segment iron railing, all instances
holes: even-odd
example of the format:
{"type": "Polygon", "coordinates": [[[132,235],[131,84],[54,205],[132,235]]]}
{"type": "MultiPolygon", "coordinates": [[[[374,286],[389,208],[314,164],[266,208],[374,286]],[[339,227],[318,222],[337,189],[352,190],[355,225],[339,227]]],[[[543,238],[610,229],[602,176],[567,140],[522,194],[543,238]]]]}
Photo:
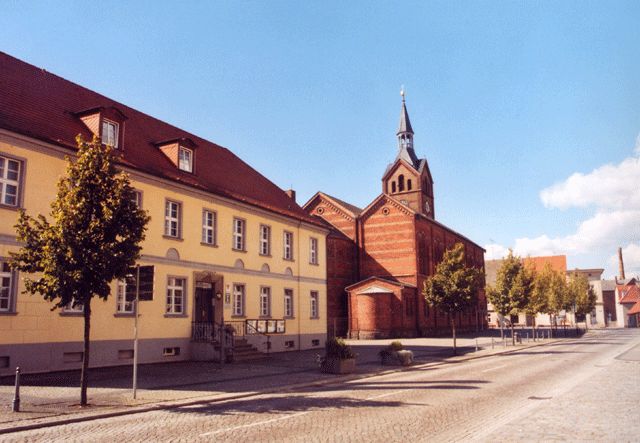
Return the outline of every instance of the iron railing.
{"type": "Polygon", "coordinates": [[[215,322],[192,322],[192,329],[191,340],[195,342],[205,342],[219,344],[222,342],[221,335],[224,335],[224,346],[232,349],[234,341],[234,329],[227,327],[215,322]]]}

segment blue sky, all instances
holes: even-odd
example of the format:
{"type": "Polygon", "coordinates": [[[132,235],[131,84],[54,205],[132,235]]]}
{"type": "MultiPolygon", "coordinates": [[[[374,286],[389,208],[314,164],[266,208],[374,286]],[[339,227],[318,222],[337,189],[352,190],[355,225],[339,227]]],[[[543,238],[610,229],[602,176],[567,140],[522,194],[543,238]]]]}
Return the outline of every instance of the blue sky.
{"type": "Polygon", "coordinates": [[[569,267],[605,267],[609,276],[617,271],[613,258],[619,245],[624,248],[628,271],[640,274],[640,148],[636,147],[640,126],[640,1],[486,2],[281,2],[117,2],[24,2],[0,0],[0,49],[10,54],[231,149],[282,188],[295,187],[301,204],[319,190],[364,207],[381,192],[380,180],[386,166],[396,155],[395,135],[400,109],[399,86],[405,85],[418,156],[428,158],[435,183],[437,219],[489,249],[487,258],[500,256],[510,246],[522,255],[566,253],[569,267]]]}

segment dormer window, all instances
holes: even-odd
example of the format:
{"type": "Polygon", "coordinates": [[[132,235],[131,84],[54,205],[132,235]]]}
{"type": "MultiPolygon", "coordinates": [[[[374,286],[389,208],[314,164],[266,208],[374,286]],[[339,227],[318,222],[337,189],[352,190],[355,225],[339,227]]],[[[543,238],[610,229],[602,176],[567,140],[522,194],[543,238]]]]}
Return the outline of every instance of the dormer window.
{"type": "Polygon", "coordinates": [[[180,146],[179,149],[179,156],[178,167],[182,170],[188,172],[193,172],[193,150],[180,146]]]}
{"type": "Polygon", "coordinates": [[[102,133],[101,138],[103,144],[111,146],[117,149],[118,147],[118,133],[119,125],[112,121],[103,118],[102,125],[102,133]]]}

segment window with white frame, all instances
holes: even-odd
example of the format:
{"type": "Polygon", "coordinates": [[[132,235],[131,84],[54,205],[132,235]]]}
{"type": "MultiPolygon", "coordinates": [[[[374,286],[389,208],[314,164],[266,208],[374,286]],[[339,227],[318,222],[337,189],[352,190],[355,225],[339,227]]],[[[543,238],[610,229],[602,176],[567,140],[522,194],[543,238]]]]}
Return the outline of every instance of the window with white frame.
{"type": "Polygon", "coordinates": [[[134,202],[137,208],[142,208],[142,192],[138,190],[136,190],[132,191],[134,192],[133,202],[134,202]]]}
{"type": "Polygon", "coordinates": [[[18,206],[19,202],[20,178],[22,162],[17,160],[2,156],[0,156],[0,204],[3,204],[13,206],[18,206]]]}
{"type": "Polygon", "coordinates": [[[202,216],[202,243],[210,245],[216,245],[216,213],[209,210],[203,209],[202,216]]]}
{"type": "Polygon", "coordinates": [[[180,226],[181,208],[181,204],[173,201],[167,200],[165,203],[165,228],[164,232],[165,236],[167,236],[176,238],[180,238],[180,226]]]}
{"type": "Polygon", "coordinates": [[[285,289],[284,292],[284,317],[292,318],[294,316],[293,295],[293,289],[285,289]]]}
{"type": "Polygon", "coordinates": [[[103,119],[102,124],[102,143],[113,147],[118,149],[118,129],[119,125],[114,122],[109,120],[103,119]]]}
{"type": "Polygon", "coordinates": [[[166,313],[169,314],[184,314],[184,308],[186,280],[185,278],[169,277],[167,283],[167,290],[166,313]]]}
{"type": "Polygon", "coordinates": [[[270,255],[271,237],[271,228],[266,225],[260,225],[260,255],[264,255],[266,256],[270,255]]]}
{"type": "Polygon", "coordinates": [[[63,307],[62,312],[64,313],[75,314],[79,314],[84,312],[84,305],[83,303],[79,303],[77,302],[74,304],[73,300],[63,307]]]}
{"type": "Polygon", "coordinates": [[[316,238],[310,238],[310,245],[309,262],[312,264],[318,264],[318,239],[316,238]]]}
{"type": "Polygon", "coordinates": [[[271,291],[269,287],[262,286],[260,290],[260,317],[266,317],[270,316],[271,306],[271,291]]]}
{"type": "Polygon", "coordinates": [[[245,251],[245,231],[246,221],[242,219],[238,218],[233,218],[233,249],[241,251],[245,251]]]}
{"type": "Polygon", "coordinates": [[[319,295],[318,291],[311,291],[310,294],[310,317],[314,319],[319,318],[319,295]]]}
{"type": "Polygon", "coordinates": [[[179,149],[179,154],[178,165],[179,169],[188,172],[193,172],[193,150],[180,146],[179,149]]]}
{"type": "Polygon", "coordinates": [[[284,231],[283,242],[283,258],[286,260],[293,260],[293,234],[292,232],[284,231]]]}
{"type": "Polygon", "coordinates": [[[233,316],[244,316],[244,309],[245,289],[245,285],[241,284],[233,284],[233,316]]]}
{"type": "Polygon", "coordinates": [[[7,261],[0,261],[0,312],[13,312],[14,308],[14,284],[15,284],[12,272],[7,261]]]}
{"type": "Polygon", "coordinates": [[[127,285],[125,280],[118,280],[117,284],[116,305],[116,313],[123,313],[127,314],[134,313],[135,304],[135,300],[127,300],[127,285]]]}

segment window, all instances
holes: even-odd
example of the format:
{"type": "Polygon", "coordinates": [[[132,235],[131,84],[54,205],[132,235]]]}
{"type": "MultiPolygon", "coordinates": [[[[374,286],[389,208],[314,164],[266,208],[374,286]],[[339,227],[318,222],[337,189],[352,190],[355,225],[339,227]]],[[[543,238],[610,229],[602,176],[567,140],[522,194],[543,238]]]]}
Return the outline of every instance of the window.
{"type": "Polygon", "coordinates": [[[184,298],[186,282],[186,278],[169,277],[167,284],[167,295],[166,314],[184,314],[184,298]]]}
{"type": "Polygon", "coordinates": [[[260,317],[266,317],[270,316],[270,295],[271,295],[269,287],[261,287],[260,292],[260,317]]]}
{"type": "Polygon", "coordinates": [[[14,276],[9,266],[8,262],[0,261],[0,312],[5,313],[14,311],[14,285],[15,281],[14,276]]]}
{"type": "Polygon", "coordinates": [[[407,190],[412,190],[412,181],[413,180],[409,179],[407,181],[407,190]]]}
{"type": "Polygon", "coordinates": [[[319,317],[319,296],[318,291],[311,291],[310,294],[310,317],[314,319],[320,318],[319,317]]]}
{"type": "Polygon", "coordinates": [[[310,238],[310,251],[309,262],[312,264],[318,264],[318,242],[317,238],[310,238]]]}
{"type": "Polygon", "coordinates": [[[216,213],[212,211],[207,210],[203,210],[202,215],[202,243],[210,245],[216,245],[216,213]]]}
{"type": "Polygon", "coordinates": [[[404,174],[403,176],[402,174],[398,176],[398,190],[399,192],[403,192],[404,190],[404,174]]]}
{"type": "Polygon", "coordinates": [[[188,172],[193,172],[193,150],[185,148],[181,146],[179,149],[179,156],[178,165],[179,169],[188,172]]]}
{"type": "Polygon", "coordinates": [[[125,280],[119,280],[117,283],[116,309],[116,313],[125,313],[127,314],[134,313],[135,300],[128,300],[126,294],[127,285],[125,280]]]}
{"type": "Polygon", "coordinates": [[[21,162],[16,160],[1,156],[0,157],[0,204],[3,204],[13,206],[18,206],[19,202],[18,196],[19,188],[19,182],[21,170],[21,162]]]}
{"type": "Polygon", "coordinates": [[[234,284],[233,289],[233,316],[244,316],[244,306],[245,290],[245,286],[241,284],[234,284]]]}
{"type": "Polygon", "coordinates": [[[294,310],[293,305],[293,290],[291,289],[285,289],[284,292],[284,317],[293,318],[293,314],[294,310]]]}
{"type": "Polygon", "coordinates": [[[102,126],[102,143],[113,147],[118,149],[118,124],[109,120],[103,119],[102,126]]]}
{"type": "Polygon", "coordinates": [[[392,183],[392,193],[395,193],[396,191],[396,183],[394,180],[392,183]]]}
{"type": "Polygon", "coordinates": [[[270,255],[270,249],[271,229],[268,225],[260,225],[260,255],[270,255]]]}
{"type": "Polygon", "coordinates": [[[286,231],[284,232],[283,243],[283,258],[287,260],[293,260],[293,233],[286,231]]]}
{"type": "Polygon", "coordinates": [[[233,249],[241,251],[245,251],[245,225],[246,223],[244,219],[234,218],[233,223],[233,249]]]}
{"type": "Polygon", "coordinates": [[[71,302],[69,303],[63,307],[62,311],[63,313],[72,314],[82,314],[84,311],[84,307],[83,303],[77,303],[71,302]]]}
{"type": "Polygon", "coordinates": [[[142,208],[142,192],[138,190],[135,190],[133,191],[134,193],[133,201],[138,209],[142,208]]]}
{"type": "Polygon", "coordinates": [[[180,226],[181,208],[181,204],[173,201],[167,200],[165,204],[165,236],[180,238],[180,226]]]}

